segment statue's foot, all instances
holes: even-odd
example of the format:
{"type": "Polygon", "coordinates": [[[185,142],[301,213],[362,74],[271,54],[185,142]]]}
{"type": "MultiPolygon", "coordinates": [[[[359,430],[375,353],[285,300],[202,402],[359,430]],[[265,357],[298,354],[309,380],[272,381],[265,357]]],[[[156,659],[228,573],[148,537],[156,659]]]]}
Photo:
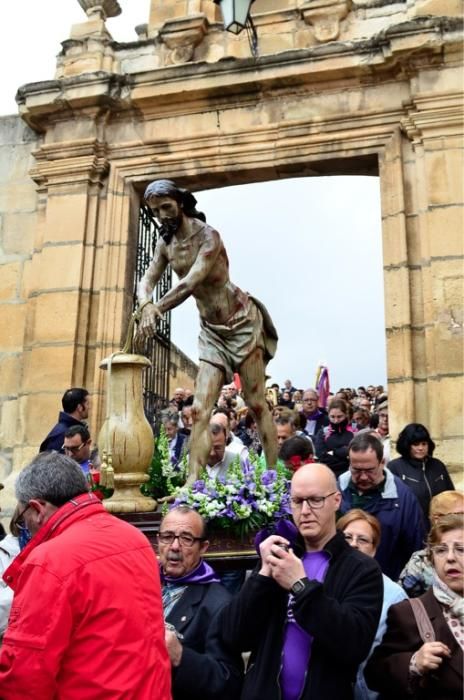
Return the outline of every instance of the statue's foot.
{"type": "Polygon", "coordinates": [[[197,472],[193,471],[195,472],[190,472],[187,478],[186,483],[185,485],[190,486],[191,486],[197,481],[199,477],[197,472]]]}
{"type": "Polygon", "coordinates": [[[173,494],[157,499],[158,503],[170,503],[174,502],[175,498],[175,494],[173,494]]]}

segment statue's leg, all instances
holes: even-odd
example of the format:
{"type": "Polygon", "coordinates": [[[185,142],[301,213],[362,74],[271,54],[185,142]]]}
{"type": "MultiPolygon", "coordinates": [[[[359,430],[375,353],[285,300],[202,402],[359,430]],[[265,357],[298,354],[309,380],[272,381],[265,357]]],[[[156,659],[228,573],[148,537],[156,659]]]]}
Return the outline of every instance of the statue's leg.
{"type": "Polygon", "coordinates": [[[276,465],[278,454],[278,450],[276,429],[269,408],[265,399],[265,367],[263,359],[263,351],[258,347],[241,365],[239,373],[242,385],[245,401],[255,416],[258,430],[266,459],[267,467],[272,469],[276,465]]]}
{"type": "Polygon", "coordinates": [[[194,401],[192,408],[192,430],[189,443],[189,470],[188,483],[191,483],[197,479],[200,471],[206,464],[210,449],[211,442],[208,427],[211,414],[225,380],[223,371],[208,363],[200,360],[198,373],[195,384],[194,401]]]}

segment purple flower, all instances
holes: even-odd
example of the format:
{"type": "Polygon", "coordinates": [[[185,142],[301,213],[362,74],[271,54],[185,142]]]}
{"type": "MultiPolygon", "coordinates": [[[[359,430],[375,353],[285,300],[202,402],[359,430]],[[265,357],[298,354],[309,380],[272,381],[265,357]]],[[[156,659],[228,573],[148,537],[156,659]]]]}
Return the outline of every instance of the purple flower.
{"type": "Polygon", "coordinates": [[[274,470],[269,470],[267,471],[266,471],[262,474],[261,479],[262,484],[266,486],[272,484],[276,481],[277,477],[277,472],[274,470]]]}

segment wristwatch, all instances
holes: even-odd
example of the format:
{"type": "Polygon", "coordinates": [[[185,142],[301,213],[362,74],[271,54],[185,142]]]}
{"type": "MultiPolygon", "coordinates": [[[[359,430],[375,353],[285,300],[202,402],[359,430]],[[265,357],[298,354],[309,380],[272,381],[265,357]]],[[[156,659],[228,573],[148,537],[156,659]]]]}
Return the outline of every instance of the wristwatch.
{"type": "Polygon", "coordinates": [[[307,577],[303,577],[295,582],[292,586],[290,590],[293,596],[297,597],[298,596],[306,589],[306,584],[308,583],[308,579],[307,577]]]}

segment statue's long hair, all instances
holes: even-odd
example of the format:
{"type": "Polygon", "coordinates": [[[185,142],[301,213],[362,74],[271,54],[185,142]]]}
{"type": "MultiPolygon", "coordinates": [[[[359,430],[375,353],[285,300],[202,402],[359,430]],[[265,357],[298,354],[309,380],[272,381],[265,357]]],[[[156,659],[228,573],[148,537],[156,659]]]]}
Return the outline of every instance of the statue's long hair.
{"type": "Polygon", "coordinates": [[[144,195],[144,199],[147,203],[151,196],[161,197],[165,196],[173,199],[179,203],[182,207],[184,214],[190,218],[196,218],[206,222],[206,215],[196,209],[197,200],[191,192],[186,189],[178,187],[172,180],[164,179],[151,182],[146,189],[144,195]]]}

